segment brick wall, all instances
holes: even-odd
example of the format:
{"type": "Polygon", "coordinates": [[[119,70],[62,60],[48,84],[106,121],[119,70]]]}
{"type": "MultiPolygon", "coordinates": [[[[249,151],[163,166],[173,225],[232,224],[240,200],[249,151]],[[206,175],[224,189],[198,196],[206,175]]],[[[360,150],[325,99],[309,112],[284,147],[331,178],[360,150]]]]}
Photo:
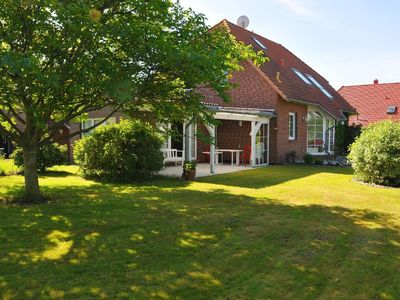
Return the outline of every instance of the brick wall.
{"type": "MultiPolygon", "coordinates": [[[[207,151],[209,151],[209,144],[208,144],[200,138],[198,136],[197,143],[197,161],[200,162],[209,162],[209,156],[202,153],[202,152],[207,151]]],[[[207,129],[204,124],[200,123],[198,123],[197,126],[197,131],[199,135],[204,135],[205,137],[209,137],[209,133],[207,129]]]]}
{"type": "Polygon", "coordinates": [[[286,154],[292,151],[296,151],[296,158],[302,159],[305,154],[307,149],[306,145],[307,141],[307,124],[306,120],[307,116],[307,105],[288,102],[279,97],[278,99],[276,113],[277,117],[271,120],[271,129],[270,133],[271,139],[271,163],[286,163],[286,154]],[[289,140],[288,136],[289,134],[289,112],[292,112],[296,114],[296,140],[289,140]]]}
{"type": "MultiPolygon", "coordinates": [[[[244,146],[251,143],[250,133],[251,129],[251,122],[242,121],[242,126],[239,126],[239,121],[229,120],[221,120],[220,124],[217,128],[217,147],[223,149],[239,149],[243,150],[244,146]]],[[[202,152],[208,150],[208,145],[202,141],[198,139],[197,146],[197,156],[199,162],[209,162],[209,157],[203,154],[202,152]]],[[[208,136],[209,135],[207,130],[203,124],[198,124],[198,131],[200,131],[208,136]]],[[[230,162],[232,156],[228,153],[224,153],[224,162],[230,162]]]]}
{"type": "Polygon", "coordinates": [[[237,85],[230,92],[231,97],[230,102],[226,103],[217,97],[215,93],[210,90],[202,90],[205,95],[205,102],[229,107],[253,108],[266,109],[275,109],[278,95],[277,93],[260,74],[251,63],[247,61],[243,63],[243,71],[233,72],[231,82],[237,85]]]}

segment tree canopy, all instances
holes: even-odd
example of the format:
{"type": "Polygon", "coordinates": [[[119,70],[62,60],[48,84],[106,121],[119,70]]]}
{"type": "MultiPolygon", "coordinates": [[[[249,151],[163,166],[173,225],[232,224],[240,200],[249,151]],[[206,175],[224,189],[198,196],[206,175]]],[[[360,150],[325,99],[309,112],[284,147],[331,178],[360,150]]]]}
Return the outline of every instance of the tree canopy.
{"type": "Polygon", "coordinates": [[[88,112],[111,106],[114,110],[123,109],[135,110],[150,109],[164,119],[192,117],[211,119],[201,102],[201,96],[196,87],[204,86],[215,90],[223,99],[228,100],[228,92],[232,86],[227,77],[232,72],[240,69],[240,62],[249,59],[261,64],[265,59],[249,47],[237,42],[222,23],[211,30],[205,23],[205,17],[181,6],[178,2],[158,0],[4,0],[0,2],[0,134],[13,141],[24,150],[26,190],[34,198],[40,197],[38,184],[31,184],[38,179],[33,172],[39,146],[50,141],[57,131],[67,123],[83,116],[88,112]]]}

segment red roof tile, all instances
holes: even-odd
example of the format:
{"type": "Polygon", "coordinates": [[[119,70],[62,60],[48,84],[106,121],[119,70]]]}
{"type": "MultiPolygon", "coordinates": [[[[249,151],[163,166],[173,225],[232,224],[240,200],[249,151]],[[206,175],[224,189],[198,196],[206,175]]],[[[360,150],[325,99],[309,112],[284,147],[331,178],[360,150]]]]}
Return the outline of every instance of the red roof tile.
{"type": "Polygon", "coordinates": [[[400,121],[400,83],[387,83],[383,84],[374,84],[350,86],[345,86],[339,89],[339,93],[353,106],[356,108],[359,115],[350,117],[350,123],[365,125],[378,121],[386,119],[391,119],[395,121],[400,121]],[[387,110],[389,106],[397,106],[396,114],[387,114],[387,110]]]}
{"type": "Polygon", "coordinates": [[[334,116],[338,118],[343,118],[343,112],[355,113],[355,111],[337,91],[320,75],[286,48],[279,44],[265,38],[255,33],[249,31],[225,20],[220,23],[224,23],[229,27],[231,34],[235,36],[237,40],[241,41],[248,45],[252,45],[256,51],[262,50],[260,46],[255,42],[254,37],[267,47],[264,54],[271,60],[260,67],[263,72],[285,97],[289,101],[298,101],[316,105],[321,107],[334,116]],[[314,85],[309,85],[305,83],[293,72],[292,67],[304,74],[311,74],[333,97],[333,99],[328,98],[319,88],[314,85]],[[277,72],[280,72],[280,78],[277,78],[277,72]]]}

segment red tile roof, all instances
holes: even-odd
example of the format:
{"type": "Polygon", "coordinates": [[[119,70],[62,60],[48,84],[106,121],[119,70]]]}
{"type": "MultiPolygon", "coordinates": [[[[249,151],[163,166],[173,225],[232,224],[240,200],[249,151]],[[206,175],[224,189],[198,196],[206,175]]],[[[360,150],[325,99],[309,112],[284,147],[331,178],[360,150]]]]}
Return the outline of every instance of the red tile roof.
{"type": "Polygon", "coordinates": [[[269,79],[274,86],[278,89],[278,93],[284,96],[285,100],[303,102],[307,104],[313,104],[321,107],[326,111],[337,118],[344,118],[343,112],[355,113],[354,108],[350,106],[342,96],[320,75],[291,52],[283,46],[238,26],[224,19],[220,24],[225,23],[230,30],[231,34],[235,36],[237,40],[241,41],[248,45],[252,45],[256,51],[262,50],[260,46],[255,42],[254,37],[267,47],[264,54],[271,60],[260,67],[262,71],[269,79]],[[314,85],[309,85],[305,83],[293,72],[292,67],[304,74],[311,74],[333,97],[333,99],[328,98],[319,88],[314,85]],[[277,78],[277,72],[280,72],[280,78],[277,78]]]}
{"type": "Polygon", "coordinates": [[[344,86],[338,91],[350,104],[356,108],[359,115],[350,117],[350,123],[365,125],[378,121],[386,119],[391,119],[395,121],[400,121],[400,83],[386,83],[384,84],[374,84],[350,86],[344,86]],[[397,106],[396,114],[387,114],[387,110],[389,106],[397,106]]]}

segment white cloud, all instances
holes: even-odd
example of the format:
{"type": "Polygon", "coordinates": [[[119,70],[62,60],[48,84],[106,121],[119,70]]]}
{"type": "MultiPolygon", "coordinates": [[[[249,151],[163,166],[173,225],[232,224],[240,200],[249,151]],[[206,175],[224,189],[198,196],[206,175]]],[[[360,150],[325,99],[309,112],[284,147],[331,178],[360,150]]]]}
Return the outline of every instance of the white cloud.
{"type": "Polygon", "coordinates": [[[288,9],[288,10],[297,15],[305,17],[315,17],[315,14],[308,9],[303,5],[296,0],[274,0],[279,3],[288,9]]]}

